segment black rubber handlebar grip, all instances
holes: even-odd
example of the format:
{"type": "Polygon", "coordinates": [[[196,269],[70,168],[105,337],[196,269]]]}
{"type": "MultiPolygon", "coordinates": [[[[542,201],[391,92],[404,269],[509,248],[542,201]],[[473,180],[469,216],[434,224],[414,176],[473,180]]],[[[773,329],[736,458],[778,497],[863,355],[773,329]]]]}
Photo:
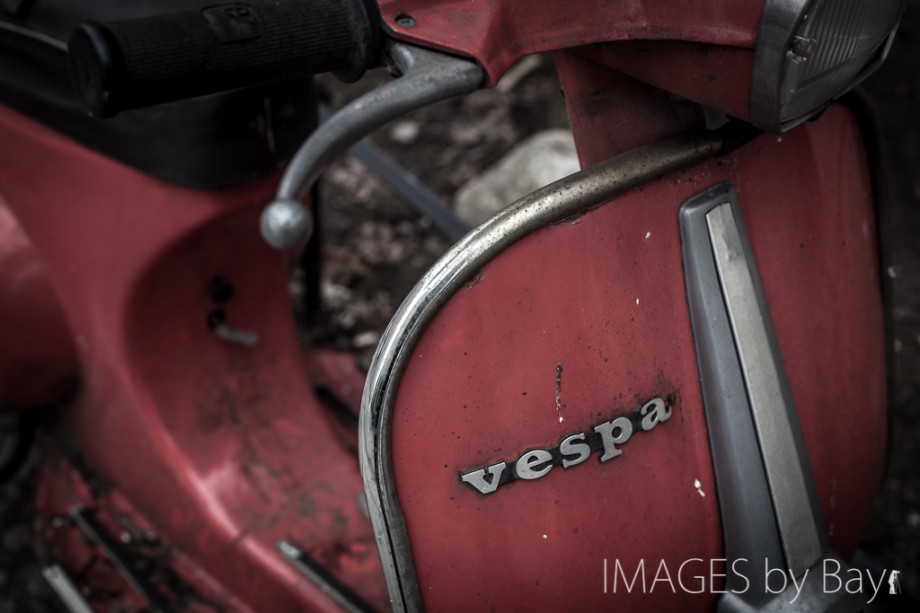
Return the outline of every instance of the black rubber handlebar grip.
{"type": "Polygon", "coordinates": [[[376,60],[379,32],[376,14],[363,0],[245,0],[241,2],[215,4],[203,9],[113,22],[108,24],[84,23],[77,28],[69,41],[68,50],[71,78],[80,100],[93,115],[106,118],[124,110],[243,87],[296,78],[333,70],[356,78],[376,60]]]}

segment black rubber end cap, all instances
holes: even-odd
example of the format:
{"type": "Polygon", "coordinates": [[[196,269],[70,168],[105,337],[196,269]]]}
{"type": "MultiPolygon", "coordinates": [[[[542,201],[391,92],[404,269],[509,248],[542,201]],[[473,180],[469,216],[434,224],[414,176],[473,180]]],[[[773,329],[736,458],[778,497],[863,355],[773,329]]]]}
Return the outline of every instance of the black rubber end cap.
{"type": "Polygon", "coordinates": [[[102,118],[113,116],[121,110],[118,106],[117,96],[113,93],[113,87],[117,82],[121,64],[118,48],[109,32],[104,27],[94,23],[83,23],[76,28],[68,43],[68,62],[70,77],[78,100],[91,115],[102,118]]]}

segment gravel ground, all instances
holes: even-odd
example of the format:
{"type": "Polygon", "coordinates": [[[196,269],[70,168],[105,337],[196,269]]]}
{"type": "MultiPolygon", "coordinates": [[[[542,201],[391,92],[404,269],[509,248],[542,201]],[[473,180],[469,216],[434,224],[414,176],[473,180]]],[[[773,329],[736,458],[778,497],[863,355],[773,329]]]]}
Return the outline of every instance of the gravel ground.
{"type": "Polygon", "coordinates": [[[0,485],[0,613],[35,612],[61,612],[66,611],[48,587],[41,574],[41,567],[34,554],[32,524],[34,513],[34,483],[41,454],[36,447],[15,480],[0,485]]]}
{"type": "MultiPolygon", "coordinates": [[[[920,471],[917,462],[920,443],[920,283],[918,274],[920,219],[920,125],[915,116],[920,106],[920,75],[916,69],[920,51],[920,0],[913,0],[887,65],[865,85],[878,107],[885,154],[883,183],[890,217],[888,244],[892,360],[892,450],[887,477],[878,500],[874,522],[863,545],[884,567],[901,569],[901,586],[920,594],[920,471]]],[[[312,340],[353,349],[367,358],[393,311],[424,270],[449,246],[449,242],[396,198],[358,161],[347,157],[327,172],[322,188],[323,255],[327,266],[320,290],[326,307],[320,322],[311,331],[312,340]]],[[[497,160],[516,143],[536,130],[565,126],[563,103],[548,60],[533,66],[515,84],[430,107],[394,125],[375,137],[377,144],[418,175],[434,191],[448,202],[461,184],[497,160]]],[[[42,580],[31,548],[33,487],[40,451],[36,450],[19,478],[0,487],[0,612],[61,610],[42,580]]],[[[365,82],[345,88],[335,86],[333,105],[369,86],[365,82]]]]}

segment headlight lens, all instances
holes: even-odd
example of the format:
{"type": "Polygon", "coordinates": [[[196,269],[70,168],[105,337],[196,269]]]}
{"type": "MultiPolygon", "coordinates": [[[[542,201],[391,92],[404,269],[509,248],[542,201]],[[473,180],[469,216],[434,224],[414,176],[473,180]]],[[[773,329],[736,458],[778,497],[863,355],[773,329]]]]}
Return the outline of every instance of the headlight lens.
{"type": "Polygon", "coordinates": [[[751,95],[751,121],[759,127],[773,131],[785,131],[807,119],[830,101],[847,91],[877,68],[886,55],[903,10],[902,0],[767,0],[755,49],[751,95]]]}

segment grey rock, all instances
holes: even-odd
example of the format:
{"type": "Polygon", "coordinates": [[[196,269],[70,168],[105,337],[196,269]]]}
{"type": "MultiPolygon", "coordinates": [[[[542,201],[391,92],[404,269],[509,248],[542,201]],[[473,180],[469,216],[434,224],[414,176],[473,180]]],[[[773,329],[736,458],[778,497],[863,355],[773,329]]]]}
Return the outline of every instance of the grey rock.
{"type": "Polygon", "coordinates": [[[459,190],[454,203],[458,216],[473,225],[479,224],[516,200],[547,184],[580,170],[571,132],[559,129],[540,132],[522,142],[514,148],[502,159],[479,176],[469,181],[459,190]]]}

